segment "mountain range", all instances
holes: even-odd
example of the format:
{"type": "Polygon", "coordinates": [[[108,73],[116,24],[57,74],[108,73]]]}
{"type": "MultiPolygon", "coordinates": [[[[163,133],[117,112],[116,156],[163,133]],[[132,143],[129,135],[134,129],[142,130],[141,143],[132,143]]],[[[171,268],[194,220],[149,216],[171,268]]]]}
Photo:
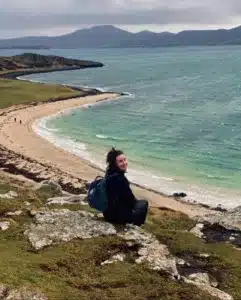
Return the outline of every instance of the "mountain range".
{"type": "Polygon", "coordinates": [[[148,31],[143,31],[136,33],[129,32],[113,26],[111,25],[106,25],[102,26],[96,26],[91,28],[78,30],[72,33],[59,36],[35,36],[7,39],[0,39],[0,48],[59,48],[106,48],[110,47],[114,48],[123,47],[157,47],[180,46],[193,46],[216,45],[241,45],[241,26],[230,29],[206,30],[194,30],[182,31],[178,33],[163,32],[159,33],[148,31]]]}

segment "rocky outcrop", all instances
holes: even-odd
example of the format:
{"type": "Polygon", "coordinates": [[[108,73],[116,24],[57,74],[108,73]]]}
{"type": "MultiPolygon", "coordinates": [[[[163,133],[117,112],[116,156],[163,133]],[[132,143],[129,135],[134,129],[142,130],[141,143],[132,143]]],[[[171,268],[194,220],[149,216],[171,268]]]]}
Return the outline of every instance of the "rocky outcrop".
{"type": "Polygon", "coordinates": [[[84,239],[88,239],[93,237],[114,235],[116,234],[116,230],[114,226],[108,223],[99,221],[94,219],[94,215],[88,213],[83,211],[78,211],[74,212],[67,210],[55,210],[51,211],[44,211],[37,214],[35,218],[35,222],[25,233],[34,248],[38,250],[50,245],[55,244],[62,242],[67,242],[72,240],[76,238],[84,239]]]}
{"type": "MultiPolygon", "coordinates": [[[[77,238],[82,239],[88,239],[97,237],[114,236],[120,237],[125,243],[128,251],[132,251],[132,256],[137,264],[146,264],[150,269],[167,273],[171,277],[176,280],[181,279],[187,283],[192,284],[214,296],[222,300],[233,300],[231,296],[217,289],[218,284],[215,279],[211,281],[207,273],[197,273],[180,276],[178,269],[187,267],[191,268],[192,266],[182,259],[177,258],[170,254],[167,246],[160,243],[155,236],[138,227],[131,225],[127,225],[118,230],[114,225],[104,221],[101,216],[92,214],[84,211],[71,211],[66,209],[58,210],[48,210],[47,209],[33,213],[34,218],[34,222],[24,233],[34,248],[39,251],[45,247],[52,245],[70,241],[77,238]]],[[[108,264],[112,264],[118,262],[123,262],[126,258],[126,253],[110,254],[110,258],[100,263],[102,267],[108,264]]]]}
{"type": "MultiPolygon", "coordinates": [[[[20,70],[16,76],[25,75],[40,72],[49,72],[65,70],[71,70],[89,68],[103,67],[103,64],[99,62],[71,59],[63,57],[51,55],[47,56],[33,53],[23,53],[25,54],[4,57],[0,57],[0,71],[10,72],[10,76],[11,75],[18,70],[20,70]]],[[[6,76],[2,75],[5,77],[10,77],[6,75],[6,76]]]]}
{"type": "Polygon", "coordinates": [[[73,194],[81,194],[87,192],[87,188],[88,182],[73,176],[72,175],[62,171],[58,168],[51,165],[41,163],[19,154],[9,150],[0,144],[0,169],[6,172],[17,175],[22,175],[27,178],[39,183],[43,181],[45,182],[53,181],[57,183],[64,190],[73,194]]]}
{"type": "Polygon", "coordinates": [[[55,195],[62,195],[62,189],[60,185],[56,182],[51,180],[45,180],[41,182],[36,188],[37,191],[41,193],[41,192],[45,192],[46,190],[49,191],[55,195]]]}
{"type": "Polygon", "coordinates": [[[191,233],[197,237],[199,238],[203,238],[204,236],[204,235],[202,231],[203,227],[204,229],[204,224],[200,223],[199,223],[195,225],[195,227],[190,230],[190,234],[191,233]]]}
{"type": "Polygon", "coordinates": [[[21,210],[16,210],[18,211],[8,212],[4,215],[8,217],[15,216],[19,216],[23,214],[23,211],[21,210]]]}
{"type": "Polygon", "coordinates": [[[83,205],[88,205],[87,200],[86,202],[87,195],[85,194],[82,194],[78,195],[72,195],[59,197],[49,198],[46,204],[47,205],[74,205],[78,204],[83,205]]]}
{"type": "Polygon", "coordinates": [[[16,289],[10,289],[8,286],[0,284],[0,300],[47,300],[48,298],[44,295],[38,291],[32,291],[26,288],[16,289]]]}
{"type": "Polygon", "coordinates": [[[184,282],[194,285],[203,290],[207,292],[218,299],[223,300],[233,300],[233,297],[230,295],[216,288],[211,286],[211,281],[210,283],[209,275],[206,273],[195,273],[188,276],[190,277],[187,278],[183,278],[184,282]]]}
{"type": "Polygon", "coordinates": [[[138,254],[138,258],[134,261],[139,264],[143,263],[147,263],[151,269],[158,271],[164,270],[174,278],[179,278],[179,276],[176,265],[176,260],[170,253],[167,247],[159,242],[153,235],[135,226],[127,225],[123,231],[118,233],[118,235],[127,241],[131,242],[135,242],[139,247],[138,254]]]}
{"type": "Polygon", "coordinates": [[[152,235],[137,227],[128,224],[123,230],[119,231],[111,224],[89,213],[82,211],[54,210],[52,211],[43,211],[38,213],[35,217],[35,221],[25,233],[33,247],[37,250],[43,249],[44,247],[63,242],[67,242],[76,238],[87,239],[102,236],[106,236],[117,235],[127,242],[132,242],[137,245],[138,250],[137,253],[136,263],[147,263],[152,270],[163,270],[174,277],[178,277],[175,258],[170,253],[165,245],[160,244],[158,240],[152,235]]]}
{"type": "Polygon", "coordinates": [[[18,195],[15,191],[9,191],[9,192],[2,194],[0,194],[0,198],[5,199],[13,199],[19,196],[18,195]]]}
{"type": "Polygon", "coordinates": [[[122,262],[124,261],[126,256],[125,255],[124,253],[119,253],[121,254],[117,254],[113,256],[108,260],[105,261],[101,263],[101,267],[102,266],[115,263],[118,262],[122,262]]]}
{"type": "Polygon", "coordinates": [[[228,211],[221,211],[214,214],[208,214],[204,216],[200,216],[196,218],[199,223],[189,232],[200,238],[202,238],[210,242],[227,242],[239,247],[241,247],[241,206],[236,208],[228,211]]]}
{"type": "Polygon", "coordinates": [[[10,226],[10,222],[6,222],[8,221],[4,222],[0,222],[0,228],[2,231],[6,231],[10,226]]]}
{"type": "Polygon", "coordinates": [[[198,220],[203,223],[216,224],[218,224],[222,226],[228,230],[232,230],[241,231],[241,206],[240,206],[230,210],[229,210],[225,212],[218,212],[214,214],[207,215],[203,217],[199,217],[198,220]]]}

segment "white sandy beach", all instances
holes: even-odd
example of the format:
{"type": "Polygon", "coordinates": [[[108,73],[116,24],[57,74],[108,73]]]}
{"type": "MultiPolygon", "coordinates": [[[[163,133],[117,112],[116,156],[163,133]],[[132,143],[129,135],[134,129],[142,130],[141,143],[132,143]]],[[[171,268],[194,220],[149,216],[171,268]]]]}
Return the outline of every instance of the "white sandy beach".
{"type": "MultiPolygon", "coordinates": [[[[32,127],[35,122],[47,116],[52,115],[67,109],[73,109],[81,106],[82,105],[86,105],[109,99],[113,99],[115,101],[120,98],[118,94],[100,94],[102,95],[91,96],[72,99],[57,102],[42,104],[36,106],[32,106],[22,109],[18,109],[0,117],[0,144],[17,153],[22,154],[36,161],[56,167],[67,173],[82,179],[90,181],[102,172],[88,162],[73,154],[55,146],[55,145],[36,134],[32,127]],[[17,122],[13,121],[16,117],[17,122]],[[20,124],[20,119],[23,124],[20,124]]],[[[141,187],[133,186],[134,194],[139,198],[143,198],[148,200],[152,206],[165,207],[184,212],[190,216],[200,215],[206,213],[208,210],[202,207],[187,204],[179,202],[173,199],[148,190],[141,187]]]]}

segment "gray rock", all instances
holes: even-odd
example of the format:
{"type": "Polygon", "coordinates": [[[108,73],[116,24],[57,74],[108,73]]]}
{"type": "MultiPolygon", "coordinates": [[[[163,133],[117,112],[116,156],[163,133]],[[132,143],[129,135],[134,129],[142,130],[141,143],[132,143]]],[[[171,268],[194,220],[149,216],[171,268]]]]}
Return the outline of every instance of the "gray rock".
{"type": "Polygon", "coordinates": [[[0,283],[0,300],[4,300],[6,297],[8,293],[9,289],[6,285],[1,285],[0,283]]]}
{"type": "Polygon", "coordinates": [[[241,231],[241,206],[237,207],[235,209],[229,210],[226,212],[217,212],[214,214],[208,214],[204,216],[200,217],[198,217],[198,220],[201,222],[206,222],[210,224],[218,224],[224,227],[225,229],[230,230],[241,231]]]}
{"type": "Polygon", "coordinates": [[[8,287],[5,285],[1,285],[0,283],[0,300],[48,300],[46,296],[45,296],[41,293],[37,291],[32,291],[26,288],[16,289],[17,290],[12,290],[8,287]]]}
{"type": "Polygon", "coordinates": [[[46,205],[54,205],[52,204],[63,205],[67,204],[71,205],[75,204],[88,205],[88,202],[87,204],[86,199],[87,195],[85,194],[81,194],[79,195],[75,195],[60,197],[56,197],[48,199],[46,205]]]}
{"type": "Polygon", "coordinates": [[[21,288],[23,289],[14,290],[10,291],[8,295],[5,299],[6,300],[47,300],[47,297],[40,293],[36,291],[31,291],[25,288],[21,288]]]}
{"type": "Polygon", "coordinates": [[[25,233],[34,248],[38,250],[50,245],[62,242],[67,242],[73,239],[77,238],[84,239],[88,239],[93,237],[114,235],[117,233],[115,227],[111,224],[94,220],[94,216],[90,214],[83,211],[77,211],[75,212],[67,210],[55,210],[51,211],[36,214],[35,220],[36,224],[33,224],[25,233]]]}
{"type": "Polygon", "coordinates": [[[13,191],[9,191],[9,192],[2,194],[0,194],[0,198],[5,199],[13,199],[17,197],[18,197],[18,196],[17,192],[13,191]]]}
{"type": "Polygon", "coordinates": [[[206,273],[195,273],[190,275],[189,274],[188,279],[193,281],[197,283],[198,284],[203,284],[211,286],[210,285],[209,275],[206,273]]]}
{"type": "Polygon", "coordinates": [[[146,232],[140,228],[132,225],[127,225],[123,232],[118,233],[118,235],[127,241],[134,241],[141,246],[140,247],[138,253],[139,257],[135,260],[137,264],[147,263],[151,269],[159,271],[162,270],[166,272],[172,276],[172,277],[179,278],[179,274],[177,270],[176,264],[176,260],[170,253],[166,245],[160,244],[158,240],[151,234],[146,232]]]}
{"type": "Polygon", "coordinates": [[[65,197],[69,196],[67,197],[71,196],[75,196],[75,195],[63,190],[62,192],[62,196],[67,196],[65,197]]]}
{"type": "Polygon", "coordinates": [[[40,192],[42,191],[45,192],[43,191],[49,190],[55,195],[62,195],[62,189],[60,185],[54,181],[48,180],[44,180],[46,181],[42,181],[37,187],[36,190],[40,192]]]}
{"type": "Polygon", "coordinates": [[[6,216],[19,216],[24,212],[21,210],[20,210],[13,212],[9,212],[4,215],[6,216]]]}
{"type": "Polygon", "coordinates": [[[198,257],[203,258],[209,258],[211,256],[209,254],[203,253],[198,255],[200,256],[198,257]]]}
{"type": "Polygon", "coordinates": [[[191,274],[187,280],[187,278],[183,278],[183,279],[185,283],[194,285],[202,290],[207,292],[208,293],[212,296],[217,298],[221,300],[233,300],[233,297],[230,295],[218,289],[211,286],[208,276],[208,274],[204,275],[205,274],[191,274]],[[208,277],[208,282],[207,280],[208,277]],[[190,278],[191,276],[191,280],[190,278]]]}
{"type": "Polygon", "coordinates": [[[211,278],[210,279],[210,285],[215,288],[217,288],[219,284],[215,278],[213,277],[211,278]]]}
{"type": "Polygon", "coordinates": [[[123,262],[125,258],[126,257],[124,253],[119,253],[121,254],[117,254],[113,256],[108,260],[105,261],[101,263],[101,267],[102,266],[115,263],[118,262],[123,262]]]}
{"type": "Polygon", "coordinates": [[[191,265],[184,260],[179,258],[177,258],[176,261],[177,265],[182,266],[189,266],[191,265]]]}
{"type": "Polygon", "coordinates": [[[36,210],[29,210],[29,212],[30,216],[35,217],[39,212],[36,210]]]}
{"type": "Polygon", "coordinates": [[[190,230],[190,234],[191,233],[197,237],[200,238],[204,238],[204,235],[201,230],[203,229],[204,225],[205,224],[198,223],[194,228],[190,230]]]}
{"type": "Polygon", "coordinates": [[[6,231],[10,226],[10,222],[0,222],[0,228],[2,231],[6,231]]]}

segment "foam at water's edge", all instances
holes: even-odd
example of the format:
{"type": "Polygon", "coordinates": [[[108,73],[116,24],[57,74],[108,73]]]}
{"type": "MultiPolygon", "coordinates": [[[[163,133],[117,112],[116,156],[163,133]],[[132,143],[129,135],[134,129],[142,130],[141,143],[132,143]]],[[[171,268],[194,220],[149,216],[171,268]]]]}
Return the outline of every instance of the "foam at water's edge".
{"type": "Polygon", "coordinates": [[[34,80],[26,78],[25,77],[27,76],[20,76],[15,78],[18,80],[25,81],[27,81],[35,83],[44,83],[38,80],[34,80]]]}
{"type": "MultiPolygon", "coordinates": [[[[61,84],[62,86],[66,86],[74,88],[80,88],[88,90],[93,90],[91,89],[97,90],[102,93],[109,92],[111,92],[111,88],[106,87],[102,87],[83,85],[77,87],[76,85],[68,84],[61,84]]],[[[35,83],[46,83],[45,81],[29,79],[30,78],[28,77],[32,75],[26,75],[24,76],[20,76],[16,77],[16,79],[24,81],[27,81],[35,83]]],[[[124,92],[122,96],[124,98],[135,98],[135,94],[127,92],[124,92]]]]}
{"type": "MultiPolygon", "coordinates": [[[[127,175],[130,181],[147,188],[155,190],[155,191],[171,195],[176,192],[184,192],[188,194],[188,196],[185,200],[209,205],[215,207],[220,204],[224,207],[229,208],[235,207],[241,204],[241,199],[240,195],[234,193],[220,188],[201,187],[193,184],[185,184],[180,181],[173,178],[167,177],[165,175],[161,176],[154,175],[151,170],[142,170],[137,167],[136,169],[130,169],[127,175]]],[[[47,127],[47,122],[51,119],[63,114],[73,111],[73,109],[68,109],[54,115],[43,118],[35,122],[32,127],[37,134],[51,142],[57,146],[82,158],[99,167],[104,170],[105,166],[104,158],[101,160],[97,160],[95,154],[88,152],[86,145],[83,143],[76,142],[69,138],[58,135],[58,129],[51,129],[47,127]]],[[[90,105],[84,105],[80,108],[89,107],[90,105]]],[[[93,105],[98,105],[102,103],[100,102],[92,104],[93,105]]],[[[104,134],[101,138],[105,138],[104,134]]]]}

